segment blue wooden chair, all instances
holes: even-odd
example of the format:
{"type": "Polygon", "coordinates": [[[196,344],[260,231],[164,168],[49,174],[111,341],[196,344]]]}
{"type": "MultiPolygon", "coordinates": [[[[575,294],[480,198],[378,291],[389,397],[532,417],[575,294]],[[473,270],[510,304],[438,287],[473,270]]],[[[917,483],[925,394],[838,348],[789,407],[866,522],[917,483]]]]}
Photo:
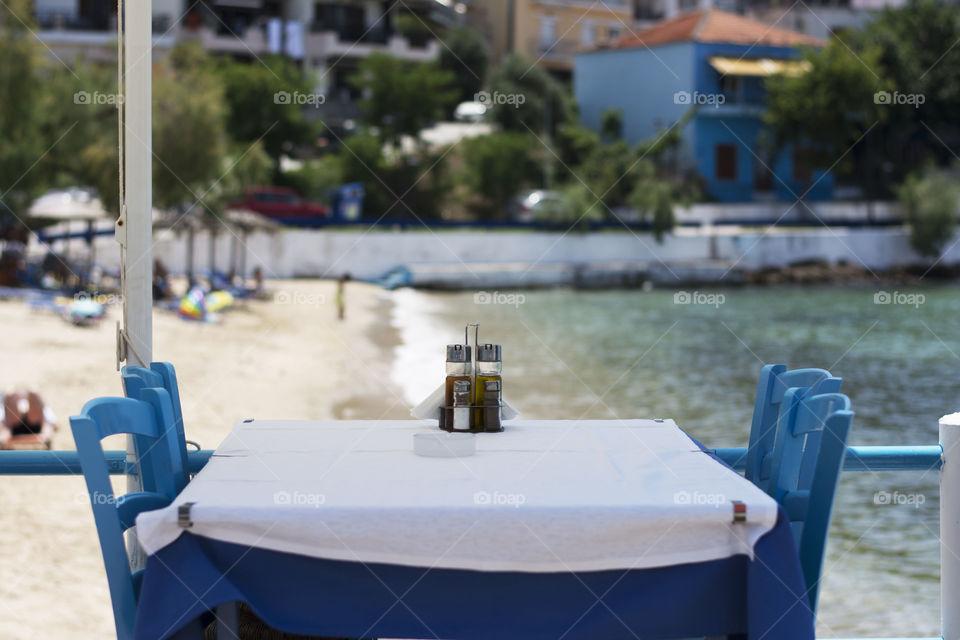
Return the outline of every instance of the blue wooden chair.
{"type": "Polygon", "coordinates": [[[173,419],[179,445],[182,467],[184,471],[183,486],[187,481],[189,468],[186,447],[185,433],[178,386],[175,371],[172,364],[164,362],[152,362],[149,369],[132,365],[124,366],[121,371],[121,376],[125,397],[139,399],[142,389],[157,387],[165,389],[170,396],[173,415],[173,419]]]}
{"type": "Polygon", "coordinates": [[[807,589],[808,600],[812,611],[816,611],[820,579],[831,513],[837,486],[845,455],[846,445],[853,417],[848,396],[837,393],[817,394],[809,388],[791,388],[783,395],[783,407],[776,434],[776,442],[771,463],[771,477],[773,481],[773,496],[784,508],[791,522],[807,589]]]}
{"type": "Polygon", "coordinates": [[[747,453],[745,477],[769,494],[773,495],[773,482],[770,470],[777,431],[777,425],[784,396],[789,388],[814,388],[815,393],[836,393],[840,391],[841,379],[833,376],[825,369],[800,369],[789,371],[781,364],[768,364],[763,367],[759,379],[747,453]]]}
{"type": "Polygon", "coordinates": [[[116,625],[118,640],[132,640],[141,572],[131,572],[123,533],[133,526],[138,513],[167,506],[179,492],[178,479],[184,475],[179,449],[173,427],[172,407],[169,395],[164,389],[151,388],[140,391],[142,400],[127,398],[101,398],[87,402],[80,415],[71,417],[70,421],[81,467],[89,493],[107,576],[116,625]],[[139,464],[145,490],[115,497],[101,442],[103,438],[117,434],[131,434],[144,445],[139,464]]]}

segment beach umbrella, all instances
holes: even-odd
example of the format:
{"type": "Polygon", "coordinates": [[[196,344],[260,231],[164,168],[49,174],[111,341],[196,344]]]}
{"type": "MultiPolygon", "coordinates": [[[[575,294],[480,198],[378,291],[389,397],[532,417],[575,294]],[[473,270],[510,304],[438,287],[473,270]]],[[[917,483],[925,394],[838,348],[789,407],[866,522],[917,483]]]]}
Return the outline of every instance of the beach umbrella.
{"type": "Polygon", "coordinates": [[[86,240],[89,254],[87,274],[92,271],[95,261],[94,231],[96,221],[108,217],[109,213],[103,206],[102,202],[93,189],[79,188],[71,188],[62,190],[52,190],[37,198],[28,209],[27,214],[34,219],[50,221],[61,221],[64,225],[64,255],[67,256],[70,239],[71,221],[86,222],[87,234],[86,240]]]}

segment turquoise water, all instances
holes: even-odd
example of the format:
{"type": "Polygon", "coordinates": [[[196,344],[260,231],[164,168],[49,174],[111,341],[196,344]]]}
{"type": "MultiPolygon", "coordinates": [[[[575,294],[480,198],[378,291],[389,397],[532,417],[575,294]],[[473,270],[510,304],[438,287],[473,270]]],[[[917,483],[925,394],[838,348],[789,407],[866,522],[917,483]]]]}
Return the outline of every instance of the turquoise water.
{"type": "MultiPolygon", "coordinates": [[[[812,366],[827,368],[840,377],[856,412],[851,440],[855,444],[936,444],[938,417],[960,409],[957,372],[960,368],[960,288],[939,287],[901,290],[891,304],[875,304],[876,289],[823,288],[712,289],[690,296],[694,304],[676,304],[674,291],[527,291],[510,298],[502,295],[476,299],[473,293],[397,292],[395,321],[405,342],[398,350],[398,380],[437,378],[408,375],[417,368],[429,373],[442,366],[442,345],[462,336],[465,321],[481,323],[481,340],[503,343],[505,393],[527,418],[671,417],[708,446],[744,446],[748,436],[757,376],[763,363],[782,362],[793,368],[812,366]]],[[[937,473],[867,472],[843,474],[830,535],[821,594],[818,637],[939,635],[939,493],[937,473]],[[909,504],[875,504],[876,492],[910,496],[909,504]]],[[[432,389],[420,388],[403,389],[413,403],[432,389]]]]}

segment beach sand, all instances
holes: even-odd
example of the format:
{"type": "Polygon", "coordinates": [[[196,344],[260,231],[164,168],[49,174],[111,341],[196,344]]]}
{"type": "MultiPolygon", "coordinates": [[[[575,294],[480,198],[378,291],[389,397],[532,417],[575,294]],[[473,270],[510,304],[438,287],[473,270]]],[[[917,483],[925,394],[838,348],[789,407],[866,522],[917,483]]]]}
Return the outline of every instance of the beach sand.
{"type": "MultiPolygon", "coordinates": [[[[390,380],[390,368],[397,335],[391,326],[389,294],[367,284],[348,284],[346,321],[338,322],[334,303],[334,283],[328,280],[269,281],[273,300],[241,302],[214,324],[183,321],[171,312],[154,311],[154,360],[172,361],[177,369],[187,438],[213,450],[237,421],[245,418],[312,419],[409,418],[409,407],[390,380]]],[[[85,486],[81,477],[0,477],[0,640],[115,637],[109,594],[85,486]]],[[[119,373],[115,369],[115,325],[122,315],[118,305],[109,309],[107,318],[98,327],[74,327],[48,311],[31,311],[24,302],[0,302],[0,355],[0,389],[31,386],[38,388],[59,419],[54,449],[74,449],[68,418],[94,397],[122,395],[119,373]]],[[[105,448],[123,449],[122,439],[109,439],[105,448]]],[[[114,485],[122,489],[124,480],[118,477],[114,485]]]]}

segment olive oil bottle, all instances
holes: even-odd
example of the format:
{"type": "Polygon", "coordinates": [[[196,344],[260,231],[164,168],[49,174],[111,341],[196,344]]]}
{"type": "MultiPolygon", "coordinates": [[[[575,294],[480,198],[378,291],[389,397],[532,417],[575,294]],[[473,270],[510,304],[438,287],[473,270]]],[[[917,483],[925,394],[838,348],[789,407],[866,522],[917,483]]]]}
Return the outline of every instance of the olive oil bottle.
{"type": "Polygon", "coordinates": [[[503,430],[501,413],[502,395],[502,370],[501,345],[489,343],[477,346],[476,379],[474,389],[474,420],[475,428],[479,431],[498,432],[503,430]]]}

